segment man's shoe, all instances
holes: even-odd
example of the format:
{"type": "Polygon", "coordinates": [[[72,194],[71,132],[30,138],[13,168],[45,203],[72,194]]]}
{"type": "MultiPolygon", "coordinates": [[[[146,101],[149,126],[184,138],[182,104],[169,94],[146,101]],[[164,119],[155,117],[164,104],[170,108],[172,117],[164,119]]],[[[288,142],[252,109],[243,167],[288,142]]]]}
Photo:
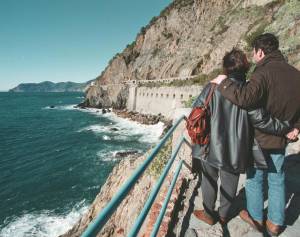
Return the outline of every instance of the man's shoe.
{"type": "Polygon", "coordinates": [[[197,219],[198,219],[210,225],[213,225],[217,222],[214,220],[215,219],[211,217],[206,214],[204,210],[195,210],[193,213],[197,219]]]}
{"type": "Polygon", "coordinates": [[[259,231],[259,232],[263,232],[264,228],[263,223],[255,220],[250,216],[247,210],[242,210],[239,214],[239,215],[243,221],[244,221],[254,228],[255,229],[259,231]]]}
{"type": "Polygon", "coordinates": [[[268,233],[272,236],[277,236],[279,235],[281,230],[281,226],[279,225],[273,224],[270,220],[266,220],[266,228],[268,233]]]}

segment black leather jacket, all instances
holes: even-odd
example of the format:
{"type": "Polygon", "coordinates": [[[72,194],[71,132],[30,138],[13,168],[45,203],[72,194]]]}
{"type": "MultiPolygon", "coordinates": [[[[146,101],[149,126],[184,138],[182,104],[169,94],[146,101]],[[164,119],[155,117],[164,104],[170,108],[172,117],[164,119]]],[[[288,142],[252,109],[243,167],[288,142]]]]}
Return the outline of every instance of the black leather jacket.
{"type": "MultiPolygon", "coordinates": [[[[267,168],[265,158],[258,144],[254,138],[254,127],[266,133],[282,136],[290,130],[289,122],[282,122],[277,119],[273,118],[263,109],[258,109],[250,111],[246,111],[233,104],[228,100],[222,96],[217,86],[210,102],[211,120],[211,133],[210,144],[205,146],[195,145],[192,146],[192,157],[200,159],[207,162],[211,165],[217,168],[223,169],[229,172],[237,173],[241,173],[245,172],[246,168],[253,165],[257,168],[267,168]]],[[[193,104],[193,107],[198,106],[203,104],[211,88],[211,83],[205,86],[201,93],[193,104]]],[[[244,78],[238,75],[229,75],[229,78],[237,83],[243,83],[245,82],[244,78]]]]}

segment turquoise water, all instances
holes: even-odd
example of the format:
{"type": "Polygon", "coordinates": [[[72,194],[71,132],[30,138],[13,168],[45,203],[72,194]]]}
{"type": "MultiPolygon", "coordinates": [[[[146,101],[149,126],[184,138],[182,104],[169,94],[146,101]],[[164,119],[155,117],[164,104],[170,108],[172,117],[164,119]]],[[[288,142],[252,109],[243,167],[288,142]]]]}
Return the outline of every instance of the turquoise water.
{"type": "Polygon", "coordinates": [[[162,129],[162,124],[147,126],[121,119],[112,114],[102,114],[96,110],[80,110],[72,107],[83,99],[83,94],[77,93],[0,93],[0,214],[0,236],[57,236],[65,231],[84,213],[99,191],[113,167],[118,161],[114,156],[115,151],[128,150],[138,150],[142,152],[157,141],[162,129]],[[53,104],[55,108],[48,108],[53,104]]]}

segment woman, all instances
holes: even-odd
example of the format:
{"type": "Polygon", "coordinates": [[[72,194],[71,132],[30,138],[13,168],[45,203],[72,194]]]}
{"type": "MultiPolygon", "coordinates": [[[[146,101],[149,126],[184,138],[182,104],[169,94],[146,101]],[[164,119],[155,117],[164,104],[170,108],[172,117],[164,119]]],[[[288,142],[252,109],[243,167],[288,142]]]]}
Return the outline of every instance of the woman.
{"type": "MultiPolygon", "coordinates": [[[[285,135],[290,129],[289,124],[272,118],[262,109],[250,111],[243,110],[224,98],[216,87],[209,105],[211,113],[211,132],[210,136],[209,153],[205,152],[206,148],[199,145],[193,145],[192,154],[194,162],[201,161],[202,173],[202,181],[201,185],[204,210],[198,210],[194,211],[194,215],[199,219],[211,225],[216,223],[217,216],[219,216],[219,222],[223,225],[227,223],[230,209],[232,202],[235,197],[240,173],[244,173],[247,167],[253,165],[258,168],[267,168],[263,154],[254,138],[254,128],[259,129],[266,133],[271,133],[280,136],[285,135]],[[218,215],[214,212],[218,188],[217,181],[220,175],[221,182],[220,193],[220,206],[218,211],[218,215]]],[[[241,84],[246,83],[246,74],[249,69],[249,64],[245,55],[241,50],[234,49],[223,57],[223,65],[224,73],[232,80],[236,83],[241,84]]],[[[203,104],[212,86],[211,82],[203,90],[193,105],[193,107],[203,104]]]]}

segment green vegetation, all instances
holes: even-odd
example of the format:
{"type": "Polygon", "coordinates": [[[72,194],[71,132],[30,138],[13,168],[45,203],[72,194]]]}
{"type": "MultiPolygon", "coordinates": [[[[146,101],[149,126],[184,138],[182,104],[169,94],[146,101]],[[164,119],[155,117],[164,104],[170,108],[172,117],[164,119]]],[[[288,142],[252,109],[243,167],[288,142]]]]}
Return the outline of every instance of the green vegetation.
{"type": "Polygon", "coordinates": [[[265,29],[268,25],[269,24],[266,20],[262,20],[260,24],[258,25],[254,31],[248,34],[246,34],[245,39],[245,40],[247,44],[247,50],[251,50],[252,48],[253,42],[257,36],[258,36],[264,33],[265,29]]]}
{"type": "Polygon", "coordinates": [[[172,149],[172,141],[170,138],[165,145],[159,152],[154,159],[147,170],[147,173],[154,177],[156,179],[160,176],[166,164],[170,158],[171,157],[172,149]]]}
{"type": "Polygon", "coordinates": [[[196,100],[197,96],[192,96],[194,97],[190,97],[189,100],[185,101],[183,101],[184,106],[187,108],[193,107],[192,106],[193,102],[196,100]]]}
{"type": "Polygon", "coordinates": [[[213,79],[218,75],[223,73],[223,70],[219,68],[214,70],[208,74],[201,74],[194,78],[186,80],[176,80],[169,82],[153,82],[143,83],[139,83],[140,86],[150,87],[151,88],[156,87],[171,86],[178,87],[194,85],[204,85],[208,82],[213,79]]]}
{"type": "Polygon", "coordinates": [[[152,25],[156,23],[156,21],[160,18],[164,18],[165,20],[167,16],[171,11],[171,10],[175,8],[177,9],[181,9],[185,7],[190,6],[194,3],[194,0],[175,0],[171,3],[165,8],[160,12],[159,16],[154,16],[146,26],[142,27],[138,35],[142,34],[142,35],[146,33],[146,32],[152,25]]]}
{"type": "Polygon", "coordinates": [[[174,35],[170,32],[162,32],[162,35],[167,39],[174,37],[172,36],[174,35]]]}
{"type": "Polygon", "coordinates": [[[152,57],[155,57],[160,51],[160,49],[159,48],[155,48],[151,53],[152,57]]]}
{"type": "Polygon", "coordinates": [[[225,22],[225,18],[224,16],[220,16],[217,20],[215,24],[214,24],[210,30],[211,31],[217,30],[215,31],[217,31],[216,34],[222,34],[227,31],[227,29],[230,27],[226,25],[225,22]]]}
{"type": "Polygon", "coordinates": [[[171,4],[161,11],[160,15],[158,16],[162,17],[166,17],[169,14],[171,10],[175,8],[177,9],[181,9],[185,7],[190,6],[194,3],[194,0],[174,0],[171,4]]]}
{"type": "Polygon", "coordinates": [[[134,48],[136,41],[134,41],[130,44],[127,44],[126,48],[130,49],[130,50],[134,48]]]}

